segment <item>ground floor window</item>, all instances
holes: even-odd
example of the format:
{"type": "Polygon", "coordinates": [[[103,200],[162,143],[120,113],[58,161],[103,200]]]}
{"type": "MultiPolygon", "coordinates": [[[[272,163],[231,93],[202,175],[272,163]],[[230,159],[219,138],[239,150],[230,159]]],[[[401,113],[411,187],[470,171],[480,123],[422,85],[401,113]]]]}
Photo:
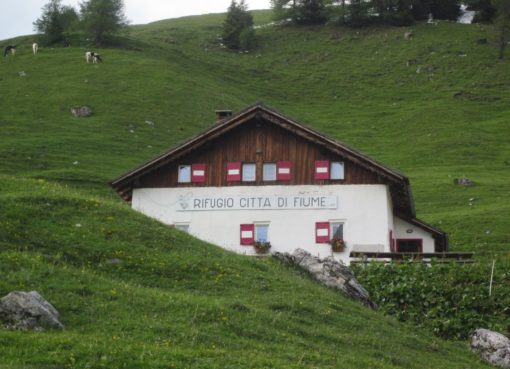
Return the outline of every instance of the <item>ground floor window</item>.
{"type": "Polygon", "coordinates": [[[330,234],[332,239],[342,239],[343,241],[343,228],[344,224],[341,222],[330,222],[330,234]]]}
{"type": "Polygon", "coordinates": [[[256,224],[255,225],[255,241],[258,242],[269,242],[269,224],[265,223],[258,223],[256,224]]]}
{"type": "Polygon", "coordinates": [[[190,224],[188,223],[175,223],[174,226],[177,229],[184,232],[189,233],[189,228],[190,224]]]}
{"type": "Polygon", "coordinates": [[[398,252],[421,253],[423,249],[423,240],[421,239],[397,239],[396,242],[397,252],[398,252]]]}

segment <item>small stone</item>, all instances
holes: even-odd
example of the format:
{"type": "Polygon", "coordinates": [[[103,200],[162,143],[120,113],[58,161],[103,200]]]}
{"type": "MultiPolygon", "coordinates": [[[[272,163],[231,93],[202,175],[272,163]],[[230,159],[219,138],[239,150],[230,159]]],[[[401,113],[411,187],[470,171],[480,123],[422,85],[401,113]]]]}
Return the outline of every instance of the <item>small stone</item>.
{"type": "Polygon", "coordinates": [[[86,106],[80,106],[82,107],[77,107],[71,108],[71,113],[76,117],[90,117],[93,113],[92,109],[90,107],[86,106]]]}
{"type": "Polygon", "coordinates": [[[455,183],[461,186],[470,187],[474,185],[474,182],[470,179],[466,177],[463,177],[459,179],[454,179],[454,183],[455,183]]]}

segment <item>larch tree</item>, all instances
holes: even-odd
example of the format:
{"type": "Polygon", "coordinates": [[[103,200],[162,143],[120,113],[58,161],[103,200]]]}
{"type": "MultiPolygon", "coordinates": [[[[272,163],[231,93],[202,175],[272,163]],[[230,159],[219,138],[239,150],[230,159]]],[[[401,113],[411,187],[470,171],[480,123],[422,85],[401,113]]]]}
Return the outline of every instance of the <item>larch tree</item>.
{"type": "Polygon", "coordinates": [[[127,20],[124,13],[124,5],[123,0],[87,0],[79,4],[82,21],[84,31],[92,36],[96,45],[98,47],[104,44],[108,37],[118,32],[127,25],[127,20]]]}

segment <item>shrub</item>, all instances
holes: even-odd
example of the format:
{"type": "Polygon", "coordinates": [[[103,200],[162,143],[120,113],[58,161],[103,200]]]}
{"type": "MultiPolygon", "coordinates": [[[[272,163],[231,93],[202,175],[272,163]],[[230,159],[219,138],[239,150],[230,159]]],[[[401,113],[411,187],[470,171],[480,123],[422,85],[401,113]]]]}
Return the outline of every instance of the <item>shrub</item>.
{"type": "Polygon", "coordinates": [[[510,325],[510,266],[499,267],[494,277],[492,295],[489,297],[489,283],[491,266],[486,264],[459,265],[455,263],[447,264],[435,264],[428,266],[418,263],[406,263],[385,265],[376,263],[363,266],[354,266],[354,271],[358,279],[370,293],[372,298],[386,314],[395,316],[401,321],[408,321],[431,330],[440,337],[447,339],[466,339],[474,329],[483,327],[507,333],[510,325]]]}

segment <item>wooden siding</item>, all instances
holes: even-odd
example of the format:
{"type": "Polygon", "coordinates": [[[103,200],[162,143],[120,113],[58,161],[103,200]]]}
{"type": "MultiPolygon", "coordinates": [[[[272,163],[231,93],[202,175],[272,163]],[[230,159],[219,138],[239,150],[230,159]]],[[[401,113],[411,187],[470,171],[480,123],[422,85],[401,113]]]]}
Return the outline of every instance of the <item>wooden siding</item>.
{"type": "Polygon", "coordinates": [[[379,184],[387,182],[376,173],[328,150],[323,146],[318,145],[283,128],[259,118],[239,127],[233,129],[227,133],[207,143],[198,149],[158,168],[142,176],[136,181],[135,186],[141,188],[212,186],[265,185],[342,184],[379,184]],[[255,163],[257,168],[257,182],[226,182],[226,175],[227,162],[255,163]],[[345,180],[314,180],[315,160],[342,161],[345,165],[345,180]],[[275,163],[279,161],[292,161],[292,181],[262,182],[262,169],[263,163],[275,163]],[[190,165],[195,163],[203,163],[207,164],[206,183],[177,183],[178,165],[190,165]]]}

